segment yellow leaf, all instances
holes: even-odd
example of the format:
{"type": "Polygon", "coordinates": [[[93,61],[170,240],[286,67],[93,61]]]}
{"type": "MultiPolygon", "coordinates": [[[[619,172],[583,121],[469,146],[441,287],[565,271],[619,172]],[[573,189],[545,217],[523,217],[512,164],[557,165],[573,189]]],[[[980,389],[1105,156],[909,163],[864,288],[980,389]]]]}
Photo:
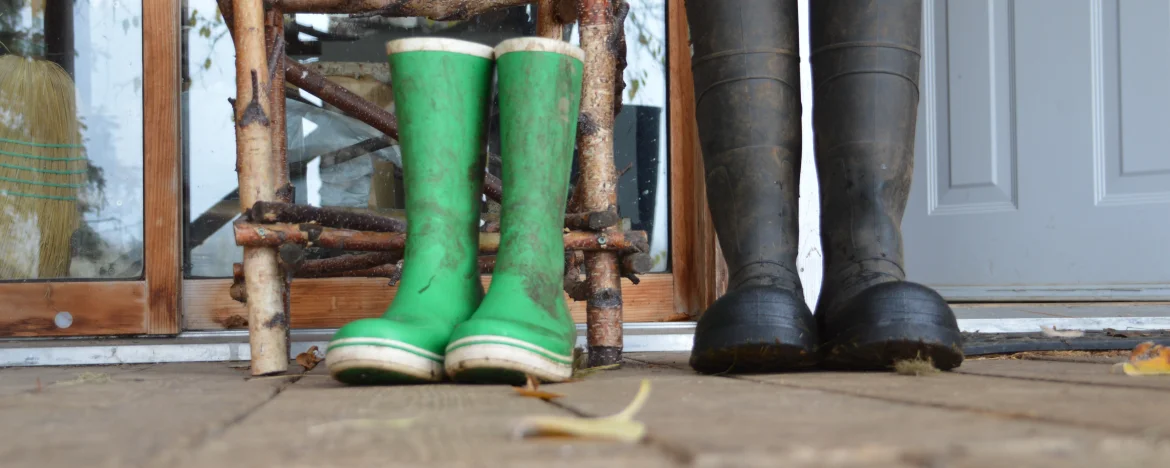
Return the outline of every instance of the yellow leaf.
{"type": "Polygon", "coordinates": [[[622,411],[610,416],[598,418],[587,418],[556,416],[530,416],[520,421],[516,428],[516,434],[520,437],[543,437],[556,436],[612,440],[632,443],[640,441],[646,435],[646,426],[633,418],[645,404],[649,396],[650,388],[650,380],[644,379],[634,400],[622,411]]]}
{"type": "Polygon", "coordinates": [[[513,387],[518,394],[522,396],[536,398],[547,401],[558,398],[563,397],[563,395],[539,390],[539,380],[531,375],[527,375],[527,382],[525,387],[513,387]]]}
{"type": "Polygon", "coordinates": [[[1170,375],[1170,348],[1150,342],[1145,342],[1135,347],[1130,356],[1128,362],[1123,363],[1122,368],[1127,375],[1134,376],[1157,375],[1170,375]]]}

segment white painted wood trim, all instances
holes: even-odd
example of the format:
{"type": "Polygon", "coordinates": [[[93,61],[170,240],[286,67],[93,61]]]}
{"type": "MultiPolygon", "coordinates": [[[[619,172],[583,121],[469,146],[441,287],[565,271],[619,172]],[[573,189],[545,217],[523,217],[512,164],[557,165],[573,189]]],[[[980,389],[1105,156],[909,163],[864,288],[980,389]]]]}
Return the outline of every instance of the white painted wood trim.
{"type": "Polygon", "coordinates": [[[1170,301],[1170,285],[1158,284],[1105,284],[1095,285],[1089,284],[1073,286],[1039,286],[1035,285],[1019,286],[962,286],[928,285],[940,293],[943,297],[952,302],[1033,301],[1055,302],[1064,301],[1170,301]]]}
{"type": "MultiPolygon", "coordinates": [[[[217,331],[213,332],[186,332],[174,338],[156,338],[125,340],[46,340],[16,339],[0,341],[0,367],[107,365],[178,362],[221,362],[250,360],[250,352],[246,331],[217,331]]],[[[954,305],[961,331],[976,333],[1036,333],[1043,327],[1054,327],[1059,330],[1100,330],[1106,328],[1121,330],[1170,330],[1170,304],[1121,304],[958,304],[954,305]]],[[[691,349],[695,324],[691,322],[635,323],[624,325],[624,352],[687,352],[691,349]]],[[[314,346],[324,351],[335,329],[295,330],[292,335],[290,359],[314,346]]],[[[586,341],[584,325],[578,325],[577,346],[585,347],[586,341]]]]}

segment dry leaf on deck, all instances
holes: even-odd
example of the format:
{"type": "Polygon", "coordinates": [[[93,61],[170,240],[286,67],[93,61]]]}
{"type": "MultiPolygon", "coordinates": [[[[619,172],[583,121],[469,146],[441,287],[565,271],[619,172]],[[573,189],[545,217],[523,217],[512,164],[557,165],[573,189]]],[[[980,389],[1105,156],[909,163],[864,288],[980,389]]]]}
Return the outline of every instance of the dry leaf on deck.
{"type": "Polygon", "coordinates": [[[516,437],[562,436],[595,439],[605,439],[632,443],[640,441],[646,435],[646,428],[644,424],[633,419],[648,399],[650,390],[650,380],[644,379],[634,400],[622,411],[612,416],[597,418],[584,418],[568,416],[530,416],[520,421],[515,430],[516,437]]]}
{"type": "Polygon", "coordinates": [[[1157,375],[1170,375],[1170,348],[1150,342],[1145,342],[1135,347],[1130,356],[1128,362],[1120,363],[1125,374],[1132,376],[1157,375]]]}
{"type": "Polygon", "coordinates": [[[297,355],[296,362],[303,367],[305,372],[312,370],[322,359],[317,355],[318,347],[314,345],[309,348],[306,352],[297,355]]]}
{"type": "Polygon", "coordinates": [[[531,375],[527,375],[527,384],[523,387],[513,387],[518,394],[522,396],[536,398],[547,401],[558,398],[563,397],[563,395],[539,390],[539,380],[531,375]]]}

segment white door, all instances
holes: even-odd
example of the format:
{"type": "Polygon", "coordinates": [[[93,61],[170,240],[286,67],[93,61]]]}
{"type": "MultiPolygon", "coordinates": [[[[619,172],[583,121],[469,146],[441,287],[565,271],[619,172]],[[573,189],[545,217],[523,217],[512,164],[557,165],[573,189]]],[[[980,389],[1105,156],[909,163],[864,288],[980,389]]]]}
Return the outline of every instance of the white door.
{"type": "Polygon", "coordinates": [[[1047,300],[1051,301],[1170,299],[1170,107],[1170,0],[925,0],[923,62],[914,181],[903,225],[908,278],[937,288],[947,299],[964,301],[1047,300]]]}

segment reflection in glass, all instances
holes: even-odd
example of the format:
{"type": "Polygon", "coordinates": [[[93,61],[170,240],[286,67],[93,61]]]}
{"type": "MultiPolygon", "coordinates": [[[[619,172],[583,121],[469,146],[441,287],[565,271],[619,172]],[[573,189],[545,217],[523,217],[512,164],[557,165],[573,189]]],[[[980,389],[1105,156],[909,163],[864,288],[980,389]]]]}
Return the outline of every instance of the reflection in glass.
{"type": "Polygon", "coordinates": [[[63,278],[133,278],[141,275],[143,254],[142,191],[142,55],[141,4],[98,0],[0,0],[0,281],[63,278]]]}
{"type": "MultiPolygon", "coordinates": [[[[235,139],[228,99],[235,94],[233,45],[213,0],[186,0],[183,18],[184,140],[188,183],[186,272],[189,277],[230,277],[233,263],[241,261],[242,249],[235,245],[230,224],[239,214],[235,160],[235,139]]],[[[650,234],[656,272],[668,269],[669,209],[667,204],[665,14],[664,0],[634,0],[626,25],[628,40],[625,103],[614,130],[617,170],[625,170],[619,180],[619,209],[628,229],[645,230],[650,234]]],[[[529,6],[520,6],[490,13],[467,21],[436,22],[420,18],[392,18],[310,14],[286,15],[285,43],[288,55],[383,108],[393,111],[392,81],[385,60],[385,42],[409,36],[455,37],[494,46],[507,38],[535,35],[535,19],[529,6]]],[[[378,145],[376,151],[348,152],[338,150],[383,136],[379,132],[306,93],[289,86],[286,95],[289,170],[297,203],[368,211],[403,217],[404,190],[397,145],[378,145]]],[[[498,114],[489,123],[488,153],[499,155],[498,114]]],[[[498,204],[484,203],[485,218],[498,217],[498,204]]],[[[340,254],[310,249],[310,259],[340,254]]],[[[499,175],[499,158],[490,158],[488,170],[499,175]]],[[[574,43],[578,42],[574,30],[565,36],[574,43]]]]}

